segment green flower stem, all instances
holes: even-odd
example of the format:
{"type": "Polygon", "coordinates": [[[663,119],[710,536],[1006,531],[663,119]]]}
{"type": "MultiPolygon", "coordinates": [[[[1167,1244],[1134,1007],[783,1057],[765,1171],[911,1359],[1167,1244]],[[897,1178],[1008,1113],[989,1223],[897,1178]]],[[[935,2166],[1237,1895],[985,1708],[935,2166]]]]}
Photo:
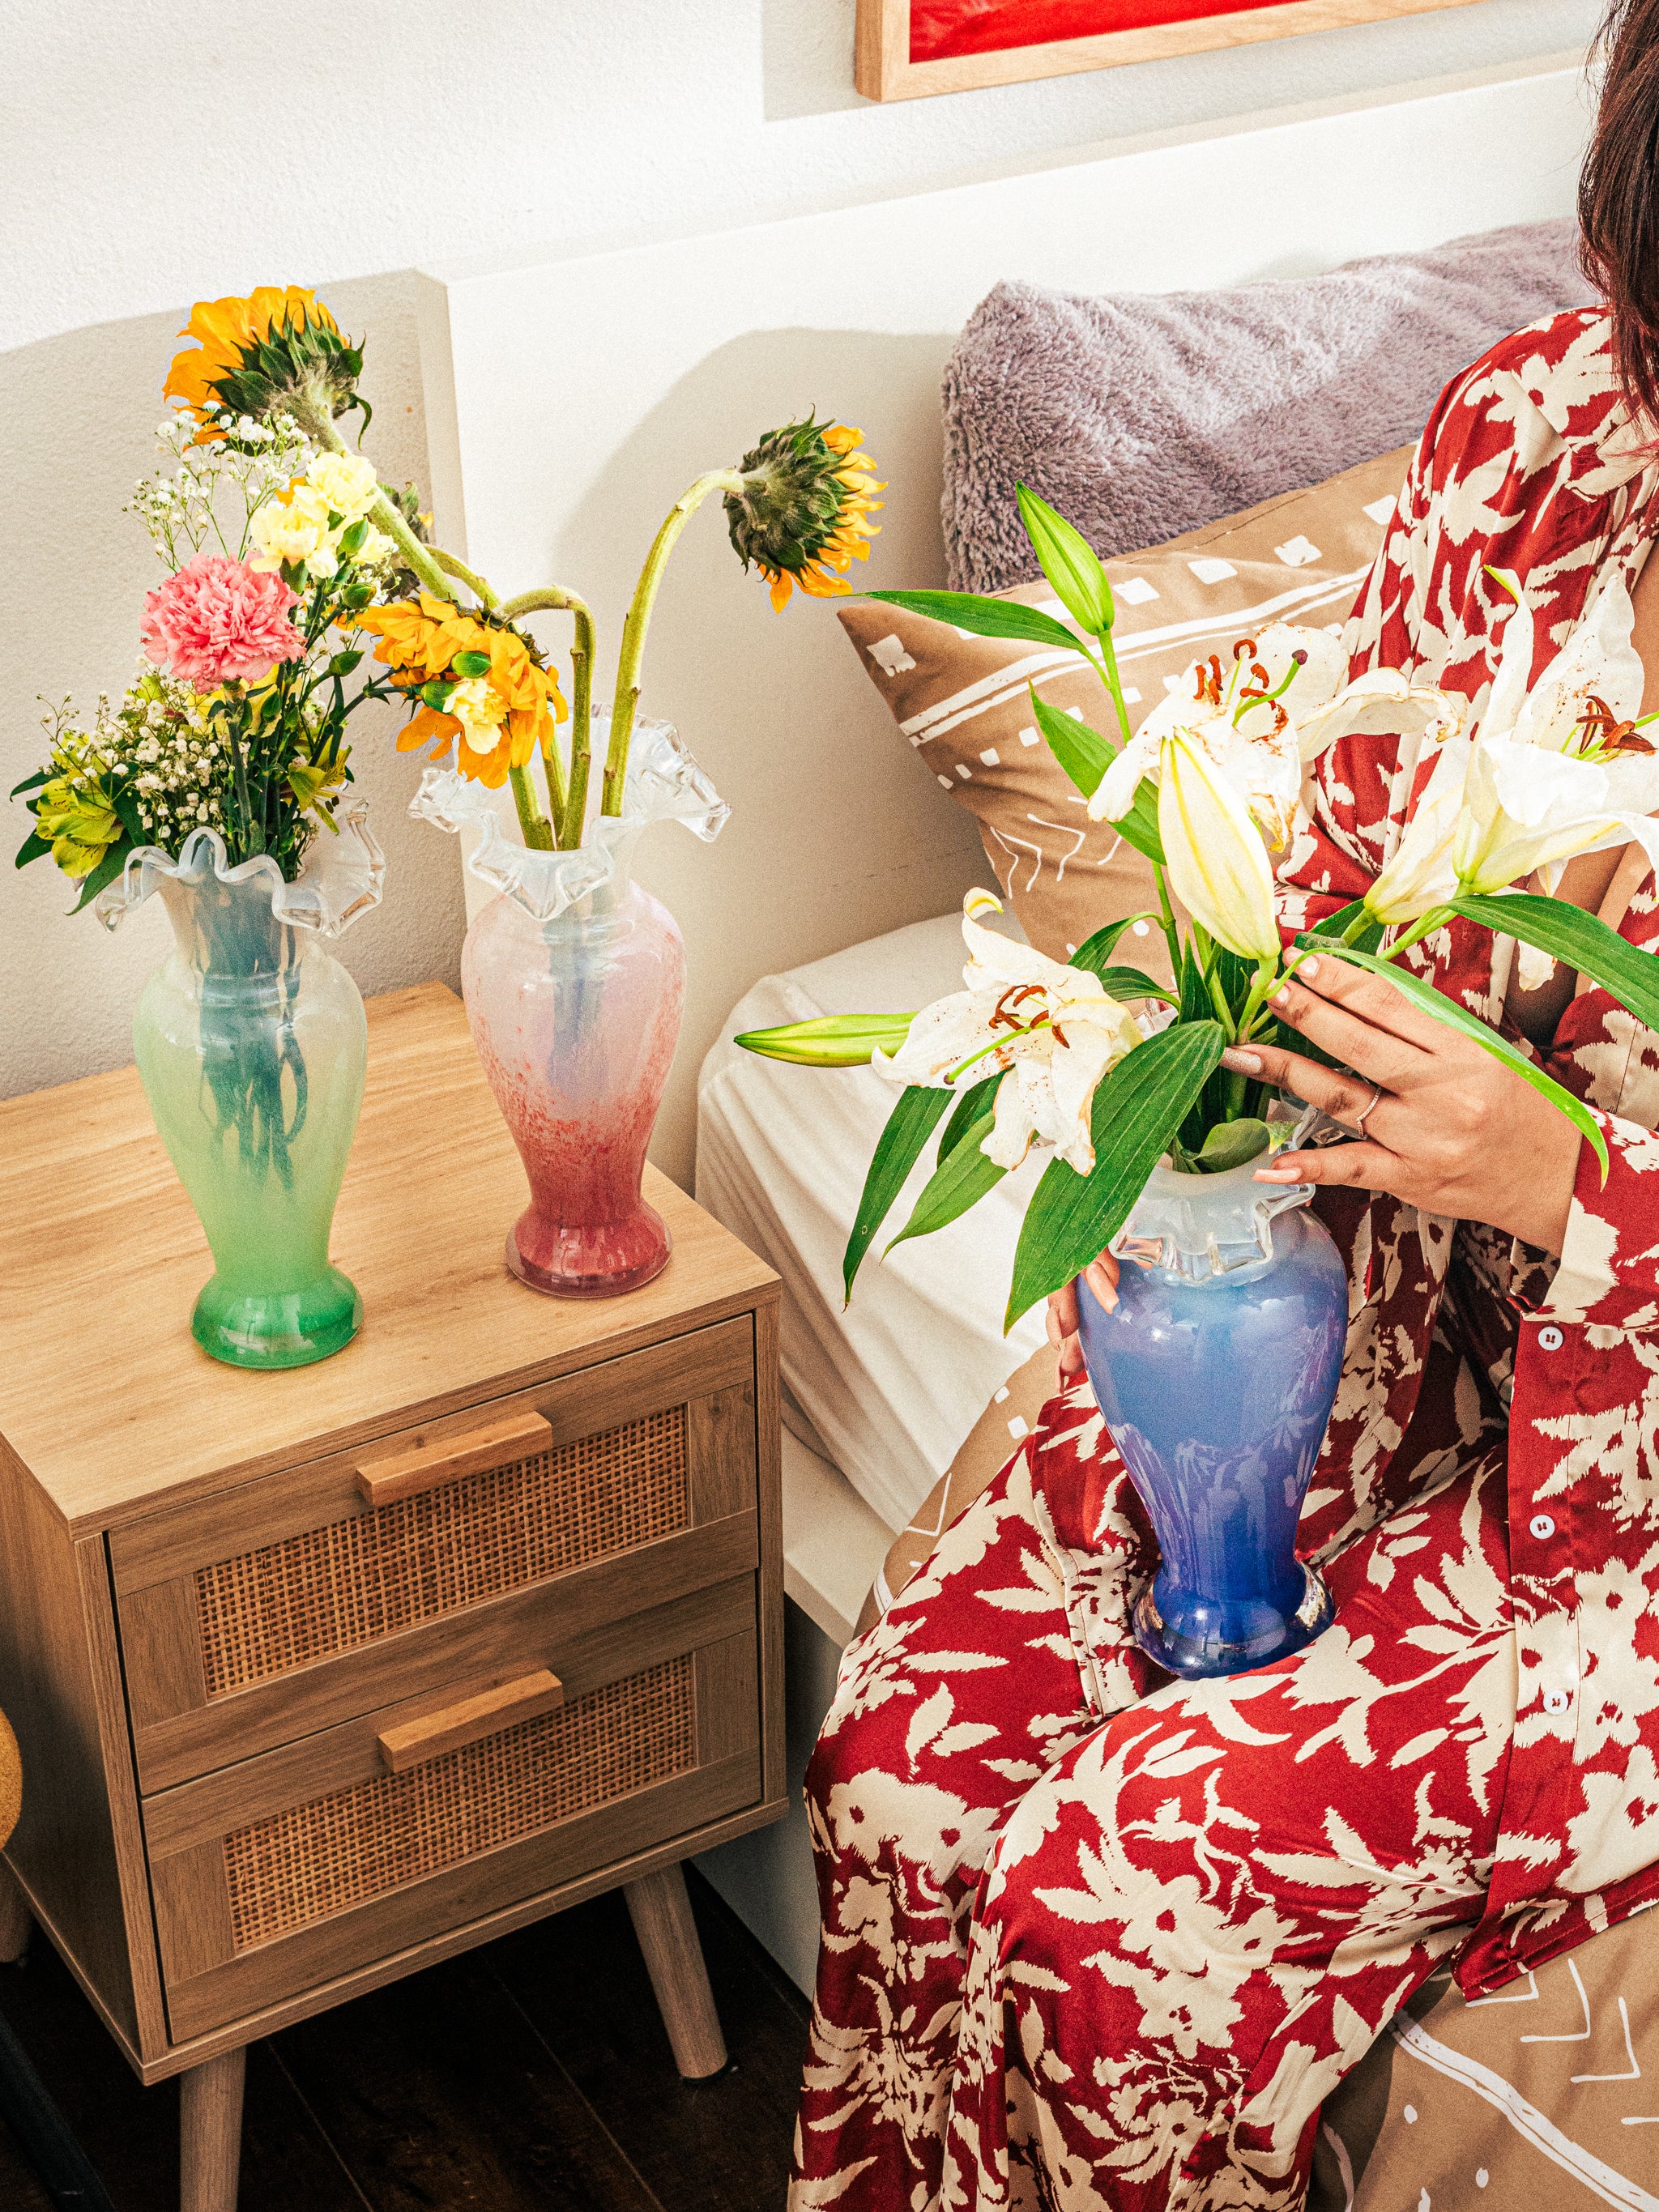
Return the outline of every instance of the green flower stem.
{"type": "Polygon", "coordinates": [[[1172,963],[1172,975],[1178,992],[1182,967],[1182,950],[1168,890],[1164,867],[1154,863],[1154,874],[1159,896],[1163,928],[1172,963]]]}
{"type": "Polygon", "coordinates": [[[523,839],[527,849],[556,850],[553,823],[544,815],[526,764],[509,766],[508,775],[523,839]]]}
{"type": "MultiPolygon", "coordinates": [[[[410,571],[436,596],[453,601],[448,579],[453,575],[476,592],[487,608],[496,605],[494,594],[483,580],[449,556],[422,544],[383,489],[378,493],[370,517],[394,541],[410,571]]],[[[532,849],[556,850],[554,827],[544,815],[526,768],[510,768],[509,778],[524,842],[532,849]]],[[[341,453],[348,451],[328,414],[296,392],[285,400],[286,410],[313,441],[329,450],[341,453]]]]}
{"type": "Polygon", "coordinates": [[[614,817],[621,817],[629,750],[640,692],[640,679],[646,637],[656,593],[669,556],[690,516],[712,493],[738,493],[744,489],[746,479],[736,470],[713,471],[699,477],[673,505],[655,538],[641,573],[624,623],[612,707],[609,743],[602,786],[601,814],[614,817]]]}
{"type": "Polygon", "coordinates": [[[1209,994],[1227,1042],[1231,1045],[1237,1042],[1237,1031],[1233,1013],[1213,965],[1206,969],[1205,979],[1209,994]]]}
{"type": "MultiPolygon", "coordinates": [[[[487,581],[441,547],[434,545],[428,549],[434,562],[446,576],[461,581],[471,590],[487,611],[495,610],[499,604],[495,595],[487,581]]],[[[382,492],[380,496],[384,504],[391,504],[382,492]]]]}
{"type": "Polygon", "coordinates": [[[1118,722],[1122,744],[1127,744],[1131,737],[1127,708],[1123,695],[1112,634],[1109,627],[1096,633],[1101,649],[1102,659],[1098,661],[1085,653],[1111,698],[1118,722]]]}
{"type": "Polygon", "coordinates": [[[1392,962],[1401,953],[1454,917],[1454,909],[1449,907],[1438,907],[1431,909],[1413,924],[1380,955],[1382,959],[1392,962]]]}
{"type": "Polygon", "coordinates": [[[572,728],[568,783],[561,799],[556,788],[559,775],[556,755],[546,763],[560,848],[574,849],[581,845],[590,769],[592,670],[596,650],[595,628],[591,611],[580,598],[562,587],[552,586],[520,595],[500,610],[503,619],[515,622],[520,616],[541,610],[568,611],[574,617],[572,728]]]}

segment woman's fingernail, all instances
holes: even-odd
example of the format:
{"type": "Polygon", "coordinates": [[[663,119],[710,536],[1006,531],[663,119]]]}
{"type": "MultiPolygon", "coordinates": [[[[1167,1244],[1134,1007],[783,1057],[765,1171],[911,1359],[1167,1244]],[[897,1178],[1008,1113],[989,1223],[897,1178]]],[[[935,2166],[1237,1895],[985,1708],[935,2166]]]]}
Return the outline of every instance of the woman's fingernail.
{"type": "Polygon", "coordinates": [[[1290,1003],[1291,993],[1289,985],[1282,985],[1273,995],[1271,1003],[1277,1006],[1285,1006],[1290,1003]]]}
{"type": "Polygon", "coordinates": [[[1319,962],[1316,957],[1308,957],[1299,965],[1297,974],[1311,977],[1319,973],[1319,962]]]}
{"type": "Polygon", "coordinates": [[[1221,1056],[1222,1065],[1230,1071],[1254,1074],[1260,1073],[1264,1064],[1258,1054],[1241,1048],[1230,1047],[1224,1049],[1221,1056]]]}

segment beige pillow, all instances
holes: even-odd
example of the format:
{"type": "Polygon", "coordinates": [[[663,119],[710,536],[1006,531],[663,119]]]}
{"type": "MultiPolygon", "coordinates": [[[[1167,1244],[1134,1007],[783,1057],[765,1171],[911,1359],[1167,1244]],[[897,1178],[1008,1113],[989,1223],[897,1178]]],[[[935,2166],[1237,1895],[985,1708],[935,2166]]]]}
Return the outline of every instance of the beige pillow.
{"type": "MultiPolygon", "coordinates": [[[[945,788],[977,817],[989,865],[1031,943],[1061,959],[1104,922],[1157,903],[1149,865],[1107,824],[1089,823],[1083,800],[1036,732],[1027,686],[1034,681],[1046,702],[1107,729],[1109,707],[1093,672],[1061,650],[980,637],[872,600],[838,608],[839,617],[900,726],[945,788]]],[[[1216,650],[1228,659],[1233,641],[1277,618],[1319,628],[1343,623],[1379,547],[1413,450],[1405,447],[1304,491],[1288,494],[1144,553],[1107,562],[1116,601],[1115,641],[1132,720],[1136,724],[1193,659],[1216,650]]],[[[1153,932],[1120,954],[1167,980],[1170,969],[1161,938],[1153,932]]],[[[1064,616],[1048,586],[1042,581],[1000,595],[1064,616]]]]}
{"type": "Polygon", "coordinates": [[[1425,1985],[1325,2104],[1317,2136],[1308,2212],[1532,2212],[1532,2208],[1650,2207],[1659,2202],[1659,1915],[1649,1910],[1610,1929],[1484,2000],[1465,2001],[1443,1969],[1425,1985]]]}

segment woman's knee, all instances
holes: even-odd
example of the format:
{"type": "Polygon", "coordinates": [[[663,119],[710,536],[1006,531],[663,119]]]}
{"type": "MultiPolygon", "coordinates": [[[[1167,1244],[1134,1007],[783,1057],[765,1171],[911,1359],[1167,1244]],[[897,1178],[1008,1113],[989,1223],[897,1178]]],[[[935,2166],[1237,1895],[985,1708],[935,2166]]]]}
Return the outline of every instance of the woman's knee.
{"type": "Polygon", "coordinates": [[[951,1790],[917,1778],[904,1753],[903,1718],[908,1706],[901,1711],[896,1729],[886,1708],[842,1716],[832,1715],[812,1753],[804,1783],[808,1813],[816,1843],[848,1875],[860,1868],[886,1879],[896,1875],[919,1899],[973,1885],[1001,1816],[1001,1802],[975,1802],[951,1790]]]}

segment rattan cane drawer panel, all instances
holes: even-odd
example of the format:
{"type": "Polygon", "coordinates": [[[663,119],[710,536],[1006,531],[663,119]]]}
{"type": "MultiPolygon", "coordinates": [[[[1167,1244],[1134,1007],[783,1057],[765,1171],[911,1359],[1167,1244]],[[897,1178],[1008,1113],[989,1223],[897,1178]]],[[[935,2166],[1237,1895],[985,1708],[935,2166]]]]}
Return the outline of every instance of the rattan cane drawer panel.
{"type": "Polygon", "coordinates": [[[556,1710],[399,1773],[386,1775],[255,1823],[224,1838],[233,1947],[238,1955],[471,1858],[690,1770],[696,1764],[692,1659],[684,1654],[556,1710]]]}
{"type": "Polygon", "coordinates": [[[204,1685],[210,1699],[677,1532],[689,1521],[684,1407],[674,1407],[620,1426],[198,1569],[193,1577],[204,1685]]]}
{"type": "Polygon", "coordinates": [[[276,1677],[215,1701],[148,1722],[140,1721],[135,1698],[133,1741],[142,1792],[147,1796],[291,1745],[299,1749],[337,1725],[444,1689],[459,1681],[505,1679],[527,1664],[545,1664],[564,1680],[568,1656],[596,1640],[634,1648],[643,1624],[665,1608],[752,1571],[759,1559],[759,1520],[753,1511],[734,1515],[362,1646],[286,1676],[276,1677]]]}
{"type": "Polygon", "coordinates": [[[409,1422],[349,1449],[334,1449],[281,1471],[149,1516],[110,1532],[110,1555],[118,1595],[185,1577],[369,1511],[356,1481],[358,1467],[410,1445],[462,1439],[481,1425],[520,1411],[535,1412],[550,1425],[549,1447],[556,1450],[754,1380],[754,1328],[746,1319],[715,1324],[521,1391],[482,1399],[470,1410],[423,1421],[412,1409],[409,1422]]]}
{"type": "MultiPolygon", "coordinates": [[[[164,1977],[171,2037],[178,2043],[234,2021],[256,2021],[260,2014],[313,1991],[325,2003],[325,1987],[367,1967],[378,1981],[416,1970],[433,1959],[631,1878],[648,1853],[679,1858],[722,1838],[716,1824],[729,1820],[733,1833],[775,1814],[762,1800],[760,1754],[757,1749],[690,1771],[633,1796],[620,1799],[337,1916],[198,1972],[164,1977]]],[[[295,2006],[295,2016],[319,2008],[315,2002],[295,2006]]]]}

